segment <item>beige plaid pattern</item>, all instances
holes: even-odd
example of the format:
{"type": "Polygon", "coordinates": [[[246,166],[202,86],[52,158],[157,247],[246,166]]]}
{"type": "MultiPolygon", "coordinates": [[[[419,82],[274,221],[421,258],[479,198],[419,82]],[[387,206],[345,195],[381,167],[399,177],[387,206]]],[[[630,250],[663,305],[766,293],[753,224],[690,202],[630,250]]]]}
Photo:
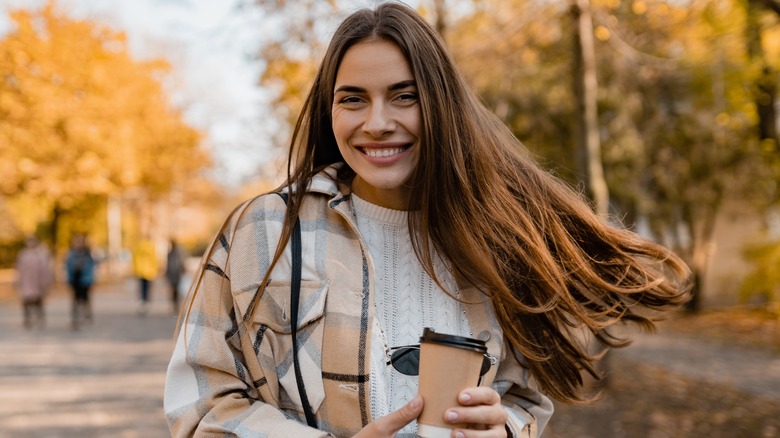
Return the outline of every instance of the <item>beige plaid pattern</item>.
{"type": "MultiPolygon", "coordinates": [[[[165,408],[173,436],[208,436],[299,437],[352,436],[371,420],[369,385],[369,357],[373,311],[373,271],[370,257],[363,251],[349,204],[349,189],[337,186],[329,176],[337,169],[332,166],[313,180],[301,213],[302,239],[302,278],[298,330],[299,360],[309,402],[315,412],[319,431],[306,426],[292,366],[289,305],[290,297],[291,256],[289,244],[273,271],[262,298],[256,294],[276,248],[286,206],[277,194],[267,194],[244,203],[229,217],[227,230],[215,239],[210,258],[202,264],[203,277],[197,289],[190,313],[180,333],[169,367],[165,392],[165,408]]],[[[483,385],[493,385],[503,396],[504,405],[514,410],[509,424],[516,436],[527,436],[546,423],[553,410],[548,399],[527,388],[527,374],[512,357],[507,359],[500,328],[484,298],[471,288],[462,293],[472,303],[465,308],[474,334],[487,340],[489,353],[501,358],[500,367],[493,367],[483,380],[483,385]]]]}

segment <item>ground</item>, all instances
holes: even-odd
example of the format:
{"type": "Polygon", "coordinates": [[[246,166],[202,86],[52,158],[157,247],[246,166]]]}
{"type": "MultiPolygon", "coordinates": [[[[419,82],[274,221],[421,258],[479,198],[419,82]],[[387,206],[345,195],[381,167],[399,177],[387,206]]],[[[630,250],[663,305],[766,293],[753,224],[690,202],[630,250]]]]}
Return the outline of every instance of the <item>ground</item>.
{"type": "MultiPolygon", "coordinates": [[[[58,438],[85,437],[155,438],[169,436],[162,410],[162,389],[166,365],[170,356],[176,319],[171,313],[164,284],[154,285],[152,309],[145,317],[137,315],[137,286],[135,281],[100,286],[94,291],[95,325],[75,332],[70,329],[69,313],[70,297],[63,286],[47,300],[48,321],[45,330],[23,331],[19,305],[8,287],[0,289],[0,409],[0,437],[58,438]]],[[[556,402],[556,411],[543,438],[651,438],[706,437],[751,438],[780,437],[780,320],[776,314],[754,310],[728,309],[691,316],[681,315],[660,324],[658,334],[638,336],[633,346],[608,354],[608,376],[602,400],[591,406],[573,407],[556,402]]]]}
{"type": "MultiPolygon", "coordinates": [[[[733,386],[693,377],[688,373],[672,372],[670,368],[632,359],[630,355],[617,353],[608,358],[609,371],[602,400],[591,406],[572,406],[556,403],[556,412],[545,434],[545,438],[629,437],[633,438],[698,437],[749,438],[780,437],[780,398],[756,394],[733,386]]],[[[691,349],[697,348],[697,342],[717,342],[725,356],[730,349],[738,348],[771,352],[768,357],[776,359],[765,365],[776,371],[780,358],[780,320],[776,315],[763,311],[738,309],[706,312],[693,316],[681,316],[660,324],[659,334],[684,339],[691,349]]],[[[775,384],[774,377],[768,377],[767,385],[775,384]]]]}

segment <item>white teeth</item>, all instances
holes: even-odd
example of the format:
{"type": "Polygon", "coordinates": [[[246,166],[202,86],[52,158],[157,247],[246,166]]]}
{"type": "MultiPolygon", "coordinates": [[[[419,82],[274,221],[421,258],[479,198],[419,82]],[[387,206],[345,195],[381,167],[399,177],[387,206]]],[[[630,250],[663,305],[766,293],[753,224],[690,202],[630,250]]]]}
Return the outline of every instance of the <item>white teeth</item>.
{"type": "Polygon", "coordinates": [[[400,147],[398,148],[389,148],[377,149],[367,148],[363,150],[365,154],[370,157],[388,157],[402,152],[405,148],[400,147]]]}

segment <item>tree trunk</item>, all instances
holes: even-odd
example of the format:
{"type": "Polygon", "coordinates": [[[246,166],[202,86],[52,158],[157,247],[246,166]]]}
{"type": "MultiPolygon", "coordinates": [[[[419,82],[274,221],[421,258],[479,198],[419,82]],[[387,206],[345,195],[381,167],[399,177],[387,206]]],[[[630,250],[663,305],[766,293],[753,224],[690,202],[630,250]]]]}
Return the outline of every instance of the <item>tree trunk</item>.
{"type": "MultiPolygon", "coordinates": [[[[761,28],[759,17],[762,7],[753,0],[747,3],[747,25],[746,32],[747,44],[746,44],[749,60],[757,63],[762,66],[761,75],[756,79],[754,100],[758,118],[758,131],[759,139],[763,141],[771,141],[775,151],[780,151],[780,138],[778,138],[776,100],[778,86],[777,73],[767,61],[761,41],[761,28]]],[[[764,7],[772,8],[773,1],[762,1],[764,7]]],[[[772,9],[776,11],[780,16],[780,11],[772,9]]]]}
{"type": "Polygon", "coordinates": [[[50,237],[52,244],[52,248],[55,254],[57,253],[59,246],[59,226],[60,220],[63,214],[63,210],[59,203],[60,202],[55,202],[52,209],[51,224],[50,237]]]}
{"type": "Polygon", "coordinates": [[[704,289],[704,283],[710,262],[710,248],[714,240],[715,226],[722,202],[722,187],[717,187],[718,193],[717,198],[703,211],[699,211],[698,215],[693,212],[693,205],[684,205],[682,213],[682,218],[688,230],[690,245],[686,258],[692,273],[693,286],[691,292],[692,297],[685,307],[687,311],[694,313],[702,310],[702,293],[704,289]]]}
{"type": "Polygon", "coordinates": [[[606,218],[608,214],[609,194],[603,170],[599,132],[597,108],[597,97],[598,87],[596,74],[595,55],[593,36],[593,26],[589,0],[572,0],[571,12],[574,18],[574,57],[575,61],[574,70],[574,92],[577,103],[577,157],[578,169],[585,182],[588,194],[593,202],[595,210],[601,217],[606,218]]]}
{"type": "Polygon", "coordinates": [[[771,10],[777,14],[780,15],[780,1],[776,0],[750,0],[751,1],[749,3],[753,4],[758,3],[771,10]]]}
{"type": "Polygon", "coordinates": [[[445,34],[447,26],[446,23],[446,9],[445,0],[434,0],[434,7],[436,20],[435,23],[435,28],[440,35],[442,39],[446,41],[445,34]]]}
{"type": "MultiPolygon", "coordinates": [[[[60,224],[64,211],[59,203],[55,201],[51,213],[51,221],[49,233],[49,237],[51,240],[51,250],[53,258],[57,266],[61,266],[60,251],[60,246],[58,241],[60,233],[59,232],[60,224]]],[[[54,269],[54,277],[55,281],[60,281],[60,269],[54,269]]]]}
{"type": "Polygon", "coordinates": [[[762,70],[762,74],[758,81],[757,86],[756,106],[759,119],[759,132],[760,140],[772,140],[775,151],[780,151],[777,124],[776,99],[777,90],[778,86],[777,81],[777,74],[771,66],[765,65],[762,70]]]}

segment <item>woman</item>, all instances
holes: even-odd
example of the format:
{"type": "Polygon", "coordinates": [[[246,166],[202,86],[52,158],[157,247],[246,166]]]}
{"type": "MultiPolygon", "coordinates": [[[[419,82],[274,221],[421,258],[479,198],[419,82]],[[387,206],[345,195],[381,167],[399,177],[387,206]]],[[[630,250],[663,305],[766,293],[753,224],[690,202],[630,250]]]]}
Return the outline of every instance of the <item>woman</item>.
{"type": "Polygon", "coordinates": [[[416,396],[416,378],[400,374],[386,361],[395,346],[416,343],[424,325],[442,332],[484,339],[498,366],[491,366],[479,387],[466,389],[444,416],[453,423],[470,423],[470,428],[453,430],[452,437],[539,436],[553,411],[547,394],[563,401],[584,401],[580,369],[596,374],[595,361],[577,335],[585,327],[609,347],[625,344],[604,329],[621,320],[652,326],[652,322],[634,309],[667,310],[685,302],[686,266],[670,252],[627,231],[614,229],[599,220],[576,194],[537,166],[499,119],[489,112],[463,80],[434,30],[407,6],[391,3],[351,14],[336,30],[297,124],[290,151],[287,183],[276,193],[262,195],[243,204],[231,215],[204,259],[168,372],[165,406],[174,436],[213,432],[237,435],[391,437],[397,432],[412,433],[425,401],[416,396]],[[302,260],[297,332],[297,362],[292,352],[291,296],[297,252],[302,260]],[[288,243],[299,219],[301,234],[301,251],[292,251],[288,243]],[[532,377],[541,392],[528,385],[532,377]]]}
{"type": "Polygon", "coordinates": [[[43,328],[45,323],[44,300],[54,281],[52,266],[52,259],[48,249],[35,236],[26,237],[24,247],[19,253],[16,263],[16,271],[17,275],[16,286],[23,305],[23,324],[26,329],[31,329],[35,327],[43,328]]]}
{"type": "Polygon", "coordinates": [[[179,304],[179,290],[183,274],[185,273],[184,256],[183,256],[181,247],[175,239],[170,239],[170,246],[167,254],[166,261],[165,275],[170,287],[170,295],[172,308],[174,313],[178,314],[180,309],[179,304]]]}
{"type": "Polygon", "coordinates": [[[138,278],[140,304],[138,311],[139,315],[144,316],[148,313],[150,302],[150,291],[152,283],[158,274],[158,258],[154,242],[148,237],[144,235],[136,244],[132,252],[132,256],[133,274],[138,278]]]}
{"type": "Polygon", "coordinates": [[[66,270],[68,282],[71,287],[73,293],[72,316],[72,328],[77,331],[83,323],[92,323],[92,312],[89,293],[95,279],[95,261],[85,235],[78,234],[73,236],[71,247],[66,258],[66,270]]]}

